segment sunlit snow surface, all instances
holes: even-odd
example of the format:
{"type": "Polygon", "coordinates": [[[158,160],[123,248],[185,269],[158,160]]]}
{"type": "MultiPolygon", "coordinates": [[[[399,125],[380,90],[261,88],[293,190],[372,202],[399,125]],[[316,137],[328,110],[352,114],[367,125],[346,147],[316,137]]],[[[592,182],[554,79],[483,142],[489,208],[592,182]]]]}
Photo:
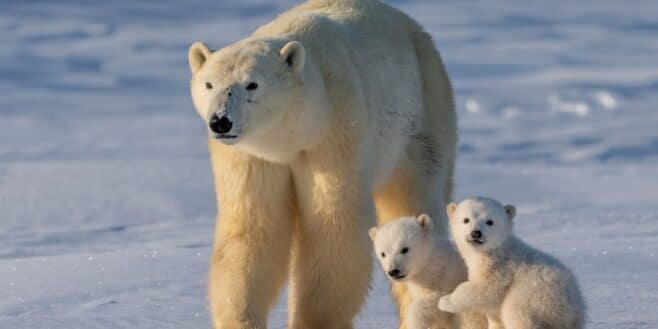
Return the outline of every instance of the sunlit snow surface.
{"type": "MultiPolygon", "coordinates": [[[[0,296],[0,328],[208,328],[205,287],[215,208],[204,130],[188,97],[187,47],[194,40],[204,40],[216,49],[242,37],[289,6],[294,1],[119,1],[0,1],[0,296]]],[[[654,1],[530,1],[441,1],[392,1],[422,22],[436,39],[454,83],[460,115],[460,151],[457,180],[457,198],[482,193],[518,205],[517,233],[530,243],[554,254],[575,269],[589,304],[589,328],[658,328],[658,117],[658,4],[654,1]]],[[[395,313],[378,270],[369,301],[358,320],[357,328],[395,328],[395,313]]],[[[285,328],[286,312],[283,301],[272,311],[270,328],[285,328]]]]}

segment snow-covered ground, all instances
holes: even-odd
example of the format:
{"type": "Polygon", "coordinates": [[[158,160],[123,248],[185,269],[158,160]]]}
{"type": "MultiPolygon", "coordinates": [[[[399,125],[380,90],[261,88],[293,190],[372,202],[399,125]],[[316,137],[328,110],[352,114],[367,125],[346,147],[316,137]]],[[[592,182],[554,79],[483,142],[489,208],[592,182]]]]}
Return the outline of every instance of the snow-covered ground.
{"type": "MultiPolygon", "coordinates": [[[[295,2],[290,0],[140,1],[0,1],[0,310],[0,328],[207,328],[209,321],[205,304],[205,287],[215,208],[204,130],[191,104],[188,94],[187,46],[194,40],[203,40],[216,48],[241,38],[295,2]]],[[[658,329],[658,112],[658,4],[654,1],[474,1],[448,2],[399,0],[390,2],[419,19],[436,38],[455,86],[460,114],[460,150],[456,197],[478,194],[490,195],[519,206],[518,232],[529,242],[558,256],[576,270],[589,304],[589,328],[658,329]]],[[[395,328],[395,314],[387,295],[386,284],[378,270],[371,297],[358,320],[358,328],[395,328]]],[[[285,328],[286,314],[283,302],[272,312],[270,327],[285,328]]]]}

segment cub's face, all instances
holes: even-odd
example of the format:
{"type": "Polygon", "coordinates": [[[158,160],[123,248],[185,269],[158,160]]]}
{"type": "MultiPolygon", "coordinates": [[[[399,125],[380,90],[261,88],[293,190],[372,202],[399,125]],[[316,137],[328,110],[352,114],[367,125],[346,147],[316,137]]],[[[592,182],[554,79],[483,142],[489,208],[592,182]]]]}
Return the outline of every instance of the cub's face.
{"type": "Polygon", "coordinates": [[[467,199],[458,204],[452,203],[448,205],[447,210],[450,220],[450,227],[453,238],[456,244],[462,248],[469,248],[481,251],[485,251],[494,249],[500,246],[512,233],[513,219],[515,215],[515,210],[514,206],[508,205],[503,206],[500,202],[490,199],[479,197],[467,199]]]}
{"type": "Polygon", "coordinates": [[[416,218],[414,217],[405,217],[386,224],[378,228],[376,227],[371,228],[369,232],[370,236],[373,241],[377,258],[388,277],[393,280],[400,281],[412,280],[424,266],[434,247],[432,236],[432,221],[430,217],[426,215],[422,215],[416,218]]]}
{"type": "Polygon", "coordinates": [[[281,122],[289,115],[291,110],[300,108],[303,103],[303,88],[300,77],[305,61],[305,49],[299,42],[279,40],[251,40],[247,39],[212,53],[203,43],[194,43],[189,50],[189,62],[193,75],[191,82],[191,93],[196,110],[206,125],[210,136],[220,142],[229,145],[263,145],[267,149],[267,143],[278,141],[277,137],[288,133],[295,126],[281,122]]]}

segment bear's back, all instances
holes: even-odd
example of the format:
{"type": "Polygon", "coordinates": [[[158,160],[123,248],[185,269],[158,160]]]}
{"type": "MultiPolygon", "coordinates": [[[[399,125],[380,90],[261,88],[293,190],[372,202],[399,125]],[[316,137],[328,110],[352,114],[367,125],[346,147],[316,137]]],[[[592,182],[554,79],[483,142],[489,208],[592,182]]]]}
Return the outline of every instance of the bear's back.
{"type": "Polygon", "coordinates": [[[380,40],[381,35],[387,35],[401,33],[408,34],[408,30],[421,31],[420,26],[404,13],[377,0],[310,0],[286,11],[270,22],[262,26],[255,31],[252,37],[271,37],[286,36],[308,42],[310,34],[315,39],[324,32],[333,34],[340,33],[345,33],[360,40],[357,36],[378,34],[380,37],[374,39],[380,40]]]}

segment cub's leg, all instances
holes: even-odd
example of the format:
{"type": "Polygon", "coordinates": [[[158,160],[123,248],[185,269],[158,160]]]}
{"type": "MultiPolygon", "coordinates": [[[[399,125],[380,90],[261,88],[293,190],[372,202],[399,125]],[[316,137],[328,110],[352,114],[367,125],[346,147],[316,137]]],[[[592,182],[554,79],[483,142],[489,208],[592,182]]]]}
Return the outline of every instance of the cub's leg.
{"type": "Polygon", "coordinates": [[[504,326],[501,325],[500,328],[511,329],[553,329],[551,327],[537,323],[533,323],[532,319],[530,319],[526,314],[511,314],[507,316],[504,316],[503,320],[504,326]]]}
{"type": "Polygon", "coordinates": [[[214,327],[218,329],[266,329],[267,314],[287,276],[292,230],[292,191],[291,174],[287,168],[259,160],[216,142],[210,141],[211,158],[215,179],[219,209],[209,277],[209,292],[210,306],[214,327]]]}
{"type": "Polygon", "coordinates": [[[499,319],[495,317],[487,317],[488,323],[488,328],[491,329],[506,329],[500,319],[499,319]]]}
{"type": "Polygon", "coordinates": [[[480,313],[474,312],[463,312],[455,316],[456,321],[456,328],[465,329],[487,329],[489,325],[488,326],[488,321],[486,316],[480,313]]]}
{"type": "Polygon", "coordinates": [[[437,323],[433,323],[438,311],[434,306],[434,303],[421,300],[417,301],[411,302],[407,308],[405,319],[405,322],[407,329],[453,329],[444,323],[439,324],[437,323]]]}
{"type": "MultiPolygon", "coordinates": [[[[542,291],[534,286],[519,279],[520,282],[515,282],[515,289],[511,290],[506,297],[501,309],[501,320],[502,324],[501,328],[510,329],[577,329],[577,328],[570,326],[565,322],[563,317],[554,317],[553,320],[546,320],[541,314],[548,314],[555,315],[555,303],[550,298],[533,300],[533,292],[542,291]]],[[[548,295],[541,292],[535,296],[541,296],[545,298],[548,295]]]]}
{"type": "Polygon", "coordinates": [[[475,283],[471,281],[467,281],[460,284],[451,294],[440,298],[438,306],[440,310],[452,313],[460,313],[470,311],[481,311],[495,309],[499,307],[504,292],[490,285],[475,283]]]}

